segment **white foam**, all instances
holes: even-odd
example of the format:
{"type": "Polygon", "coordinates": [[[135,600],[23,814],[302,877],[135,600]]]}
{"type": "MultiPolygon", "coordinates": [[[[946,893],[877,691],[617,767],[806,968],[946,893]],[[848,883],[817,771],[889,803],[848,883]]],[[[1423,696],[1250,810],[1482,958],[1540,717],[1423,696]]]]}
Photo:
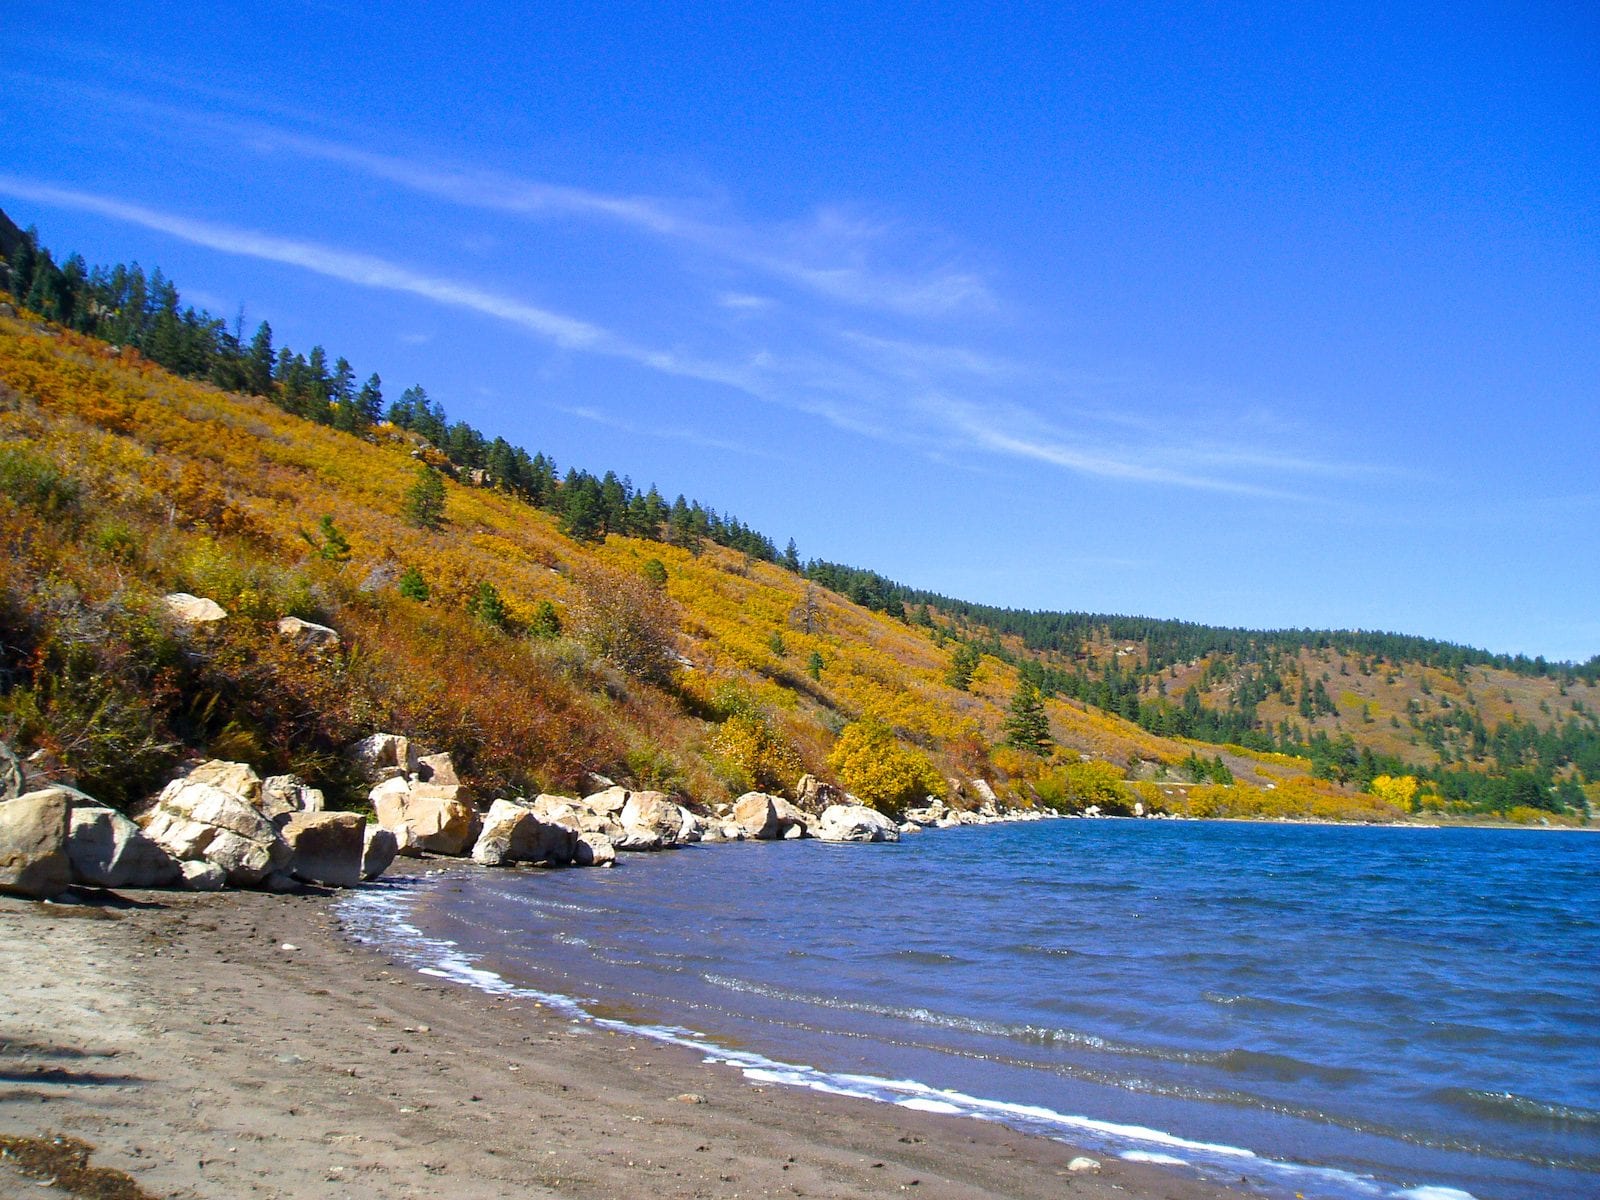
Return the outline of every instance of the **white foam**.
{"type": "Polygon", "coordinates": [[[1463,1190],[1447,1187],[1426,1185],[1401,1191],[1398,1195],[1406,1200],[1477,1200],[1472,1194],[1463,1190]]]}
{"type": "Polygon", "coordinates": [[[1126,1161],[1168,1165],[1185,1166],[1189,1165],[1188,1160],[1175,1156],[1162,1153],[1136,1150],[1123,1150],[1117,1156],[1126,1161]]]}
{"type": "Polygon", "coordinates": [[[913,1097],[900,1100],[896,1102],[897,1106],[913,1110],[948,1115],[964,1115],[965,1110],[956,1105],[943,1101],[913,1097]]]}

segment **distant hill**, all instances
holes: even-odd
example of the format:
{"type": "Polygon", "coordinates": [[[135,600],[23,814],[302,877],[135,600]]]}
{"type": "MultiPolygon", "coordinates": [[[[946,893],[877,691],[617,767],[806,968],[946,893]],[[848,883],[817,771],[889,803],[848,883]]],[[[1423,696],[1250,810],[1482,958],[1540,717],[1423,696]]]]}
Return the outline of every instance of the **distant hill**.
{"type": "Polygon", "coordinates": [[[0,322],[0,537],[15,568],[0,581],[0,732],[26,751],[44,749],[111,797],[135,801],[184,753],[199,750],[299,772],[356,803],[338,748],[373,728],[398,728],[455,753],[481,794],[583,787],[597,774],[715,804],[752,787],[786,791],[805,770],[891,808],[955,778],[970,796],[978,778],[1023,801],[1123,811],[1388,819],[1410,810],[1571,820],[1595,800],[1600,773],[1599,661],[1555,665],[1395,634],[1230,629],[1133,617],[1006,610],[907,588],[870,571],[811,560],[706,504],[555,462],[454,421],[418,386],[388,400],[381,381],[316,347],[304,355],[276,345],[264,324],[250,341],[190,307],[161,273],[62,261],[0,219],[8,309],[0,322]],[[213,597],[232,615],[209,632],[172,624],[159,597],[176,590],[213,597]],[[275,630],[285,613],[331,624],[343,638],[337,653],[307,653],[275,630]]]}

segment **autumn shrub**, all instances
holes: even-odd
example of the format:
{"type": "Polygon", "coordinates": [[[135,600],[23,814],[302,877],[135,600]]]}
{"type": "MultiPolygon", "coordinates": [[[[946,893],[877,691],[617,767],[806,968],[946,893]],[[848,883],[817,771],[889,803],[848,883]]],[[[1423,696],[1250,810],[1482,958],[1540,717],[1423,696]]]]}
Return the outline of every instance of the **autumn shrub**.
{"type": "Polygon", "coordinates": [[[19,504],[51,518],[59,518],[76,514],[83,491],[81,484],[47,457],[25,446],[0,447],[0,492],[19,504]]]}
{"type": "Polygon", "coordinates": [[[111,804],[124,808],[155,788],[181,750],[170,729],[169,715],[180,701],[181,658],[160,622],[124,595],[100,602],[67,580],[55,578],[36,581],[30,591],[8,586],[5,602],[5,686],[0,691],[0,727],[12,742],[48,750],[76,775],[85,790],[111,804]]]}
{"type": "Polygon", "coordinates": [[[1090,807],[1098,807],[1102,813],[1113,815],[1131,815],[1136,797],[1119,767],[1101,760],[1066,763],[1043,772],[1032,784],[1033,791],[1041,803],[1057,811],[1080,812],[1090,807]]]}
{"type": "Polygon", "coordinates": [[[175,564],[174,585],[180,590],[213,599],[232,615],[261,620],[290,615],[311,619],[321,615],[319,604],[305,575],[261,560],[238,546],[225,545],[209,538],[198,538],[175,564]]]}
{"type": "Polygon", "coordinates": [[[829,757],[829,763],[845,790],[870,806],[894,815],[932,795],[941,796],[946,792],[946,782],[926,757],[899,744],[889,726],[880,719],[870,716],[846,726],[829,757]]]}
{"type": "Polygon", "coordinates": [[[589,568],[580,578],[581,595],[575,611],[578,638],[589,650],[610,660],[630,676],[659,685],[668,683],[677,665],[678,608],[666,594],[643,578],[596,565],[589,568]]]}

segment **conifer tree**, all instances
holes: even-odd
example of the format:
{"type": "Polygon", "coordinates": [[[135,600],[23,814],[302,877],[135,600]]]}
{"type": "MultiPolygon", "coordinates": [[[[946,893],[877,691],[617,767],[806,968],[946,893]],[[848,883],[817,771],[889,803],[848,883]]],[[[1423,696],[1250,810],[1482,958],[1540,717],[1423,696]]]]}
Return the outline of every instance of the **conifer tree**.
{"type": "Polygon", "coordinates": [[[428,530],[437,530],[443,522],[445,507],[445,491],[443,481],[438,472],[424,465],[419,470],[416,480],[406,494],[402,510],[404,518],[411,525],[428,530]]]}
{"type": "Polygon", "coordinates": [[[1034,684],[1024,678],[1020,680],[1013,697],[1009,715],[1003,725],[1006,744],[1018,749],[1043,756],[1048,753],[1053,741],[1040,692],[1034,684]]]}

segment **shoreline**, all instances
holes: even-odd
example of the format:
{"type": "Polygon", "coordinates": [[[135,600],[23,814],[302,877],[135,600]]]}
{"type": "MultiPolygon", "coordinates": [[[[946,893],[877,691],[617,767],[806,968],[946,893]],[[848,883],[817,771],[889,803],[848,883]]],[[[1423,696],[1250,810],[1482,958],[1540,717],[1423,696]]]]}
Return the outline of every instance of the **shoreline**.
{"type": "MultiPolygon", "coordinates": [[[[75,1137],[95,1147],[92,1165],[124,1171],[153,1196],[408,1196],[445,1193],[462,1197],[788,1196],[1080,1197],[1084,1200],[1217,1200],[1254,1194],[1089,1151],[1102,1165],[1094,1173],[1069,1169],[1080,1148],[992,1123],[747,1080],[737,1069],[705,1063],[695,1051],[569,1020],[537,1005],[431,979],[344,935],[329,893],[77,893],[69,905],[0,899],[0,954],[7,976],[0,1010],[0,1122],[10,1135],[75,1137]]],[[[0,1166],[0,1200],[31,1194],[36,1182],[0,1166]]]]}

